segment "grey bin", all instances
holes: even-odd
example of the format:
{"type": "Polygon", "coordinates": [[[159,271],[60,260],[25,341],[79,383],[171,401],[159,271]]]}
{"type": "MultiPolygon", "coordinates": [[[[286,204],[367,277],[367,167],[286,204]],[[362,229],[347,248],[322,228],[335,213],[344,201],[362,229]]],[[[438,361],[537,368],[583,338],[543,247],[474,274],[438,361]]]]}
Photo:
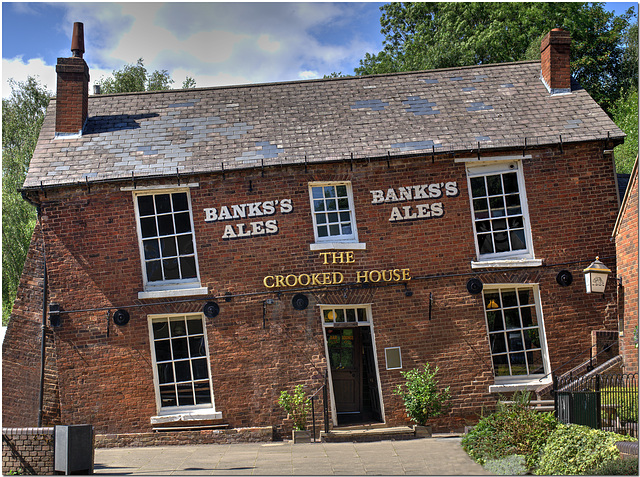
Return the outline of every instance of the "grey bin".
{"type": "Polygon", "coordinates": [[[54,444],[54,470],[68,475],[73,474],[93,474],[94,468],[94,453],[93,426],[89,425],[55,425],[54,444]]]}

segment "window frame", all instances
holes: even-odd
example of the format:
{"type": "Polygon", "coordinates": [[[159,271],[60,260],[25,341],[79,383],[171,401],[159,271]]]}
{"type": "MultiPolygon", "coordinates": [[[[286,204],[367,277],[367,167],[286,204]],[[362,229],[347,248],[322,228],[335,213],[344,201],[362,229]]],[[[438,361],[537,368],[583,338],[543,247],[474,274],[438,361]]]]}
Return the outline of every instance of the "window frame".
{"type": "MultiPolygon", "coordinates": [[[[206,325],[204,314],[200,313],[182,313],[178,314],[156,314],[147,316],[151,355],[154,386],[154,393],[156,401],[156,409],[159,416],[179,414],[200,413],[205,410],[215,414],[215,404],[209,347],[206,325]],[[211,403],[188,405],[162,406],[162,397],[160,391],[160,381],[158,373],[158,361],[156,355],[155,343],[156,341],[153,329],[153,323],[166,319],[170,323],[173,317],[174,321],[179,318],[186,320],[196,318],[201,319],[207,366],[207,380],[209,384],[210,397],[211,403]]],[[[206,379],[195,380],[192,375],[190,382],[203,381],[206,379]]],[[[173,358],[169,361],[173,363],[178,360],[173,358]]],[[[173,385],[177,383],[174,372],[174,380],[173,385]]],[[[189,362],[194,358],[190,354],[189,362]]]]}
{"type": "Polygon", "coordinates": [[[310,204],[310,211],[312,218],[314,237],[314,244],[310,245],[312,250],[318,250],[334,248],[339,249],[364,249],[366,244],[360,244],[358,238],[353,190],[351,181],[317,181],[308,183],[308,187],[310,204]],[[349,236],[334,236],[320,237],[318,231],[317,214],[314,209],[314,205],[313,188],[330,186],[337,187],[342,185],[346,186],[347,197],[349,205],[350,222],[352,229],[352,234],[349,236]]]}
{"type": "MultiPolygon", "coordinates": [[[[487,266],[496,266],[503,262],[515,262],[514,265],[537,266],[541,265],[541,261],[536,261],[535,258],[526,190],[521,160],[512,161],[484,162],[480,165],[466,163],[466,171],[473,237],[477,260],[471,264],[479,265],[485,262],[487,266]],[[518,192],[520,203],[525,243],[526,247],[520,250],[514,250],[481,254],[476,226],[475,212],[473,203],[474,199],[471,183],[472,178],[508,173],[515,172],[517,178],[518,192]]],[[[495,232],[491,231],[492,238],[495,232]]],[[[505,195],[503,190],[501,195],[505,195]]]]}
{"type": "MultiPolygon", "coordinates": [[[[501,283],[499,284],[487,284],[483,287],[482,296],[482,304],[488,344],[488,350],[495,385],[506,385],[529,384],[537,386],[550,382],[550,365],[544,321],[538,284],[510,283],[501,283]],[[491,338],[492,333],[489,328],[489,321],[487,315],[487,309],[485,305],[485,293],[499,291],[507,290],[515,289],[517,297],[519,290],[525,289],[530,291],[534,301],[534,306],[538,323],[538,332],[540,343],[540,351],[544,373],[501,376],[496,376],[493,358],[494,354],[491,349],[491,338]]],[[[510,330],[518,330],[530,329],[534,328],[522,326],[519,328],[513,328],[510,330]]],[[[508,343],[504,342],[507,346],[506,351],[507,358],[509,356],[508,343]]],[[[523,353],[527,352],[526,346],[523,342],[523,353]]],[[[520,310],[524,305],[518,304],[516,309],[520,310]]],[[[506,327],[502,332],[507,333],[506,327]]],[[[502,391],[508,391],[508,389],[502,389],[502,391]]],[[[502,305],[499,309],[503,309],[502,305]]]]}
{"type": "MultiPolygon", "coordinates": [[[[146,189],[132,192],[133,197],[137,234],[141,265],[144,292],[139,293],[139,298],[149,298],[156,297],[153,293],[170,291],[175,290],[187,290],[180,295],[188,294],[191,289],[198,289],[196,292],[201,295],[201,286],[199,265],[192,207],[191,196],[189,187],[178,187],[172,188],[146,189]],[[142,226],[139,208],[138,198],[142,196],[171,195],[178,193],[186,193],[190,225],[196,276],[192,278],[185,278],[156,281],[149,281],[147,271],[142,232],[142,226]]],[[[180,235],[174,231],[173,237],[180,235]]],[[[165,296],[167,293],[161,293],[160,296],[165,296]]],[[[154,218],[160,214],[154,213],[154,218]]]]}

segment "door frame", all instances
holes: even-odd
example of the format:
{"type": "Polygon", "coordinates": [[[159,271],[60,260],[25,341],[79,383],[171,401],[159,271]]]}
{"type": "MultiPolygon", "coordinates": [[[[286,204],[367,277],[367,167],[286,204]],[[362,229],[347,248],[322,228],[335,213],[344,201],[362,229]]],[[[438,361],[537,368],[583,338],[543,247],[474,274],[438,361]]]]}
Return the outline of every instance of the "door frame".
{"type": "MultiPolygon", "coordinates": [[[[345,328],[368,327],[370,328],[373,351],[374,365],[376,372],[377,387],[379,398],[381,419],[383,424],[386,422],[384,408],[384,404],[382,394],[379,368],[374,329],[372,317],[371,302],[364,304],[350,304],[346,305],[336,304],[318,304],[322,330],[327,368],[328,376],[329,392],[331,404],[330,410],[332,423],[334,427],[338,427],[338,421],[333,384],[333,380],[330,361],[327,338],[325,328],[345,328]],[[324,322],[324,310],[333,308],[354,309],[361,308],[365,309],[367,321],[346,322],[337,324],[324,322]]],[[[360,392],[362,394],[362,386],[360,392]]]]}

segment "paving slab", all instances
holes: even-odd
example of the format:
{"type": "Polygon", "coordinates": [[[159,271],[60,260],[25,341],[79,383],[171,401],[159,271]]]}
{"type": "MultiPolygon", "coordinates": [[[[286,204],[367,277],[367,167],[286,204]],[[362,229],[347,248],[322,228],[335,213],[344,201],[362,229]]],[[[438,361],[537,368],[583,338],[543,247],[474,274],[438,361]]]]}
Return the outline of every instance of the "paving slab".
{"type": "Polygon", "coordinates": [[[95,449],[95,473],[106,475],[492,475],[470,459],[460,446],[460,438],[428,438],[401,441],[357,442],[294,444],[289,441],[272,443],[219,444],[184,446],[136,447],[105,449],[95,449]]]}

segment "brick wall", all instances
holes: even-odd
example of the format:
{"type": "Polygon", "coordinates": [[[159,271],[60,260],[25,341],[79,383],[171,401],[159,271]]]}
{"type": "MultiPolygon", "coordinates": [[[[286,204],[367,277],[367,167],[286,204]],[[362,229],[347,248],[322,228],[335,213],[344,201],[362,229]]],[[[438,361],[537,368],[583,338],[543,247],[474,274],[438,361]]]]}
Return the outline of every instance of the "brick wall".
{"type": "Polygon", "coordinates": [[[622,286],[619,290],[620,296],[620,315],[623,331],[620,341],[624,363],[625,373],[638,373],[638,350],[633,341],[634,331],[638,325],[638,181],[637,166],[634,175],[630,178],[628,196],[625,203],[626,207],[622,210],[615,239],[616,251],[618,262],[618,277],[622,277],[622,286]]]}
{"type": "MultiPolygon", "coordinates": [[[[465,282],[474,275],[486,283],[539,283],[547,342],[552,368],[590,347],[592,329],[616,329],[615,286],[610,286],[604,296],[585,295],[581,270],[597,256],[615,271],[614,247],[608,239],[615,220],[617,202],[611,161],[603,159],[601,144],[580,144],[526,151],[534,158],[522,160],[536,258],[544,259],[545,267],[504,271],[470,270],[475,253],[465,167],[451,158],[393,158],[388,166],[386,161],[312,165],[290,166],[262,171],[242,171],[189,178],[200,186],[190,190],[201,281],[214,296],[235,295],[229,302],[219,299],[220,315],[205,319],[216,408],[231,427],[281,426],[285,415],[276,403],[280,392],[301,382],[311,394],[322,385],[327,360],[317,304],[372,304],[373,329],[386,423],[394,426],[408,423],[401,400],[390,391],[403,380],[399,370],[385,370],[384,348],[400,346],[404,371],[428,362],[440,367],[439,380],[443,386],[451,386],[453,412],[438,422],[458,429],[496,401],[487,388],[494,382],[481,295],[469,295],[465,282]],[[359,238],[368,249],[355,252],[355,264],[324,265],[319,252],[308,249],[314,241],[308,191],[308,182],[348,180],[352,183],[359,238]],[[413,279],[408,283],[409,297],[403,285],[305,290],[310,305],[303,311],[292,309],[290,289],[279,293],[264,289],[263,276],[336,271],[353,278],[359,270],[384,270],[409,267],[413,279]],[[461,191],[457,197],[442,197],[444,216],[425,220],[389,222],[392,204],[373,205],[370,190],[455,181],[461,191]],[[223,241],[224,225],[249,224],[253,219],[205,223],[204,208],[290,198],[294,211],[269,217],[278,221],[278,234],[223,241]],[[570,287],[560,287],[554,278],[561,269],[571,270],[575,280],[570,287]],[[434,299],[429,320],[429,296],[434,299]],[[262,304],[268,297],[274,304],[262,304]]],[[[119,188],[125,184],[92,185],[90,196],[86,188],[49,191],[43,205],[42,223],[46,238],[51,302],[60,303],[65,310],[104,309],[63,315],[61,327],[54,330],[61,421],[67,424],[93,424],[98,433],[149,432],[156,411],[147,315],[201,311],[204,302],[184,299],[138,300],[143,285],[132,194],[119,188]],[[129,325],[118,327],[108,320],[107,309],[133,305],[129,325]]]]}
{"type": "Polygon", "coordinates": [[[9,475],[9,473],[38,475],[54,475],[54,427],[49,427],[31,428],[2,428],[2,475],[9,475]]]}

